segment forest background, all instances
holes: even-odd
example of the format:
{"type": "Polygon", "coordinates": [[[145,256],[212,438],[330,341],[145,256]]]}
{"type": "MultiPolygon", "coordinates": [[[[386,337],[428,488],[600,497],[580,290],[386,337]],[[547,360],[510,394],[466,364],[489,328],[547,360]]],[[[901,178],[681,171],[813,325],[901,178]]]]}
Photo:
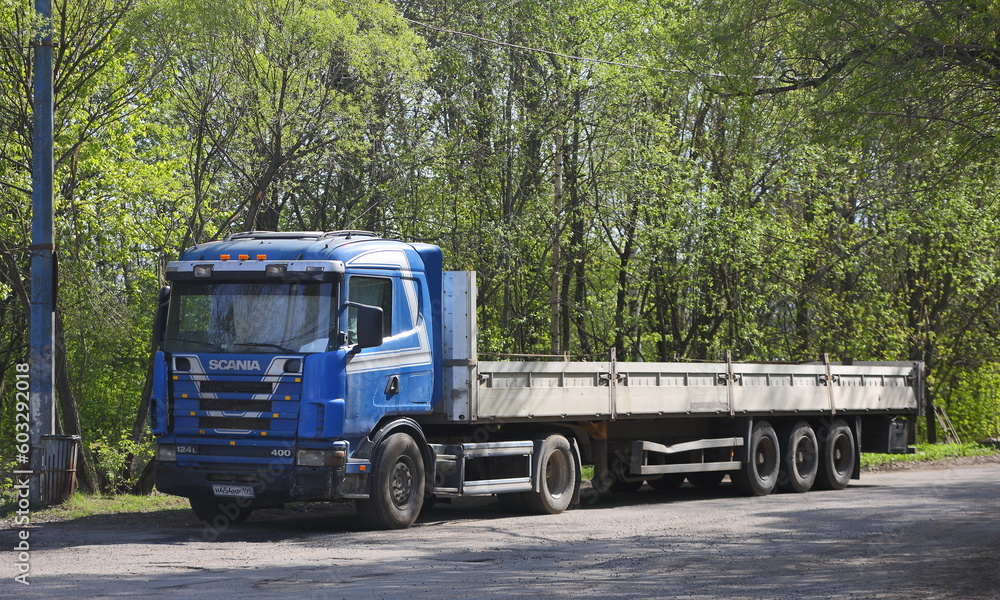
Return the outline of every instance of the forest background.
{"type": "MultiPolygon", "coordinates": [[[[1000,4],[995,0],[657,0],[216,0],[55,0],[55,199],[59,270],[56,388],[60,431],[83,435],[82,485],[104,493],[143,487],[151,442],[145,422],[152,320],[165,265],[184,248],[237,231],[361,229],[443,247],[447,268],[479,271],[480,351],[604,357],[612,347],[626,360],[720,360],[729,349],[736,360],[924,360],[929,371],[930,401],[947,409],[963,438],[980,439],[1000,434],[1000,186],[1000,4]]],[[[31,40],[37,29],[30,0],[0,0],[0,215],[0,450],[0,475],[14,468],[14,367],[27,356],[30,236],[31,40]]],[[[921,438],[937,438],[932,418],[921,425],[921,438]]]]}

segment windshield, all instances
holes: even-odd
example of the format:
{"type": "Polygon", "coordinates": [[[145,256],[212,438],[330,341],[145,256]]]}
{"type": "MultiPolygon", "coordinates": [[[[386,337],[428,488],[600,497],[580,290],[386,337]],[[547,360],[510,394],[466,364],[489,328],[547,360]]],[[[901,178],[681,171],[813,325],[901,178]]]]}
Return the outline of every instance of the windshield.
{"type": "Polygon", "coordinates": [[[276,351],[302,353],[327,351],[336,331],[334,286],[330,283],[232,282],[176,282],[172,288],[163,350],[170,352],[272,353],[276,351]]]}

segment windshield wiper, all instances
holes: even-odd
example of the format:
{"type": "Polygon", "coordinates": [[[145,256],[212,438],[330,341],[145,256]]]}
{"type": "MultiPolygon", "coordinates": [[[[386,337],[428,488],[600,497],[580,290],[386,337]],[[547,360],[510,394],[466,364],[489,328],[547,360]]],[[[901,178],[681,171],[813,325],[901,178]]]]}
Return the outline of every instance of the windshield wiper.
{"type": "Polygon", "coordinates": [[[185,338],[176,337],[174,338],[168,338],[167,341],[198,344],[214,349],[221,352],[224,349],[220,345],[213,343],[200,340],[185,338]]]}
{"type": "Polygon", "coordinates": [[[297,351],[274,343],[264,342],[246,342],[244,343],[236,343],[232,345],[239,346],[254,346],[269,347],[278,349],[284,352],[288,352],[292,353],[297,351]]]}

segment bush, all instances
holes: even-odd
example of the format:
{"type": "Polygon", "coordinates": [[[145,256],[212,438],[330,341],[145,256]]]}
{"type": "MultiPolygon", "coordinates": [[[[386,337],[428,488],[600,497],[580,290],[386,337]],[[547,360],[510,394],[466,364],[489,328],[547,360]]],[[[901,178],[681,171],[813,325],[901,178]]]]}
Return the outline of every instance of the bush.
{"type": "Polygon", "coordinates": [[[103,435],[98,441],[89,444],[91,449],[100,481],[99,486],[101,492],[108,493],[124,493],[131,489],[140,473],[136,466],[143,464],[152,457],[152,443],[147,440],[139,442],[133,442],[130,438],[130,432],[121,432],[115,440],[103,435]]]}
{"type": "Polygon", "coordinates": [[[1000,436],[1000,364],[990,364],[978,369],[962,371],[942,392],[941,396],[949,416],[957,432],[963,441],[977,441],[1000,436]]]}

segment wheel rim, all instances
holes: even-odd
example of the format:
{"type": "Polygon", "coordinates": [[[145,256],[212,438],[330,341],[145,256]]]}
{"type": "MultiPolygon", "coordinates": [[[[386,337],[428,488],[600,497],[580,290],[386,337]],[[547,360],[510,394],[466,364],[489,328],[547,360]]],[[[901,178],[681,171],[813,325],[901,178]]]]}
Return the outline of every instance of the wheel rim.
{"type": "Polygon", "coordinates": [[[559,498],[566,493],[570,483],[569,468],[569,463],[567,458],[564,453],[558,451],[551,454],[546,464],[546,472],[545,477],[546,487],[550,496],[554,498],[559,498]]]}
{"type": "Polygon", "coordinates": [[[796,474],[800,479],[814,472],[818,465],[818,461],[817,450],[808,436],[802,435],[797,441],[795,447],[794,466],[796,474]]]}
{"type": "Polygon", "coordinates": [[[755,466],[759,479],[766,482],[771,476],[777,463],[777,456],[773,442],[770,437],[764,436],[760,440],[755,449],[755,466]]]}
{"type": "Polygon", "coordinates": [[[838,434],[834,442],[832,449],[832,461],[833,467],[837,474],[842,476],[849,471],[853,466],[853,460],[851,444],[850,440],[847,435],[842,434],[838,434]]]}
{"type": "Polygon", "coordinates": [[[403,508],[408,504],[413,492],[413,481],[412,468],[408,461],[402,459],[393,466],[390,482],[390,494],[392,501],[396,507],[403,508]]]}

